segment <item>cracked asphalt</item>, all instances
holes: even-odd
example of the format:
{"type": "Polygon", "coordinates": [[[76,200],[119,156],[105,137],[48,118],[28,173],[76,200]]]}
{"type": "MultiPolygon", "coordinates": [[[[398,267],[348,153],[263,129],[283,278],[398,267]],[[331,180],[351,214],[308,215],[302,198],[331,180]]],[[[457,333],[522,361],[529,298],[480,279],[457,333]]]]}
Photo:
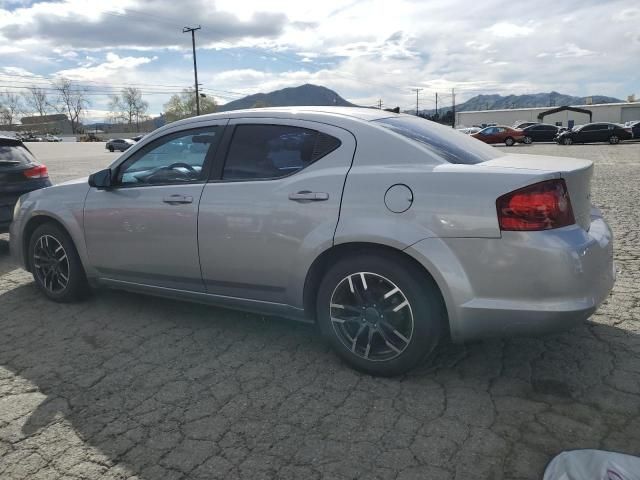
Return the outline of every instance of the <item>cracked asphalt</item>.
{"type": "MultiPolygon", "coordinates": [[[[540,145],[513,147],[515,152],[583,157],[596,161],[592,201],[602,208],[615,233],[618,279],[612,295],[587,324],[567,332],[539,338],[521,338],[443,347],[432,362],[400,378],[378,379],[355,372],[336,359],[312,327],[272,318],[113,291],[101,291],[81,304],[58,305],[37,294],[31,277],[11,263],[6,234],[0,242],[0,479],[360,479],[540,479],[548,460],[565,449],[596,448],[640,455],[640,143],[621,145],[568,146],[540,145]]],[[[108,164],[117,155],[104,152],[103,144],[35,144],[32,149],[48,166],[55,182],[87,174],[108,164]]]]}

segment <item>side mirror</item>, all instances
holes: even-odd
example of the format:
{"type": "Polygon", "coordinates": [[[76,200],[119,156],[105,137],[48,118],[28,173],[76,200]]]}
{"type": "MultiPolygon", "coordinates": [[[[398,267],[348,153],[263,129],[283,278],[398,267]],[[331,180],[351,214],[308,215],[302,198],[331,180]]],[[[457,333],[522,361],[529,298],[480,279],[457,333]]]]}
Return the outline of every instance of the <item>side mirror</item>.
{"type": "Polygon", "coordinates": [[[89,176],[88,182],[90,186],[95,188],[102,189],[107,189],[112,186],[111,175],[111,169],[104,169],[89,176]]]}

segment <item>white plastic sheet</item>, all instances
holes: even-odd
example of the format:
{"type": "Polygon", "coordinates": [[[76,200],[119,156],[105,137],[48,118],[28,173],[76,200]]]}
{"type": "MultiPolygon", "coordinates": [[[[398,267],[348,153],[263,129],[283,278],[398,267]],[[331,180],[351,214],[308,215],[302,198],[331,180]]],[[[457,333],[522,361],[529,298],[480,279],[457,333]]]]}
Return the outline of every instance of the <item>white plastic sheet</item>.
{"type": "Polygon", "coordinates": [[[555,457],[546,468],[543,480],[640,480],[640,458],[629,455],[605,451],[584,449],[564,452],[555,457]]]}

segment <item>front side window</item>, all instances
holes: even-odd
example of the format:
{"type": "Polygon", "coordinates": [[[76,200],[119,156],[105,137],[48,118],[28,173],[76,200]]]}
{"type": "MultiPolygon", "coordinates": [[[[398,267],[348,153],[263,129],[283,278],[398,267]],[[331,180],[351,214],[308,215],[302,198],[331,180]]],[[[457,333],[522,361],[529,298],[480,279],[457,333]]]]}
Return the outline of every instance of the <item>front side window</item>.
{"type": "Polygon", "coordinates": [[[205,173],[203,169],[208,152],[216,147],[222,131],[221,127],[214,126],[201,129],[193,130],[171,134],[165,138],[153,143],[149,150],[144,150],[130,161],[125,162],[120,173],[120,184],[127,186],[138,185],[177,184],[204,180],[205,173]]]}
{"type": "Polygon", "coordinates": [[[253,124],[236,126],[224,166],[222,180],[231,180],[275,179],[285,177],[305,168],[312,163],[339,147],[340,141],[332,136],[310,129],[292,126],[276,125],[253,124]]]}

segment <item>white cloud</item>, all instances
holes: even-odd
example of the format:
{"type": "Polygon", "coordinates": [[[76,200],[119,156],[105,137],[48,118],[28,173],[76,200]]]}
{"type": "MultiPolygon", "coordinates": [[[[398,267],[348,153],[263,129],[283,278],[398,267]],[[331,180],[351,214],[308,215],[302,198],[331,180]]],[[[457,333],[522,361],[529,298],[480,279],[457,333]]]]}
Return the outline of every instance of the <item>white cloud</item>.
{"type": "Polygon", "coordinates": [[[506,22],[499,22],[486,29],[490,33],[497,37],[505,38],[509,38],[522,37],[530,35],[534,32],[534,28],[527,26],[517,25],[512,23],[506,22]]]}
{"type": "Polygon", "coordinates": [[[157,56],[151,57],[121,57],[112,52],[108,52],[106,56],[106,61],[95,66],[90,62],[80,67],[61,70],[55,73],[56,76],[63,77],[78,81],[110,80],[114,79],[114,76],[120,73],[129,71],[137,67],[151,62],[157,59],[157,56]]]}

